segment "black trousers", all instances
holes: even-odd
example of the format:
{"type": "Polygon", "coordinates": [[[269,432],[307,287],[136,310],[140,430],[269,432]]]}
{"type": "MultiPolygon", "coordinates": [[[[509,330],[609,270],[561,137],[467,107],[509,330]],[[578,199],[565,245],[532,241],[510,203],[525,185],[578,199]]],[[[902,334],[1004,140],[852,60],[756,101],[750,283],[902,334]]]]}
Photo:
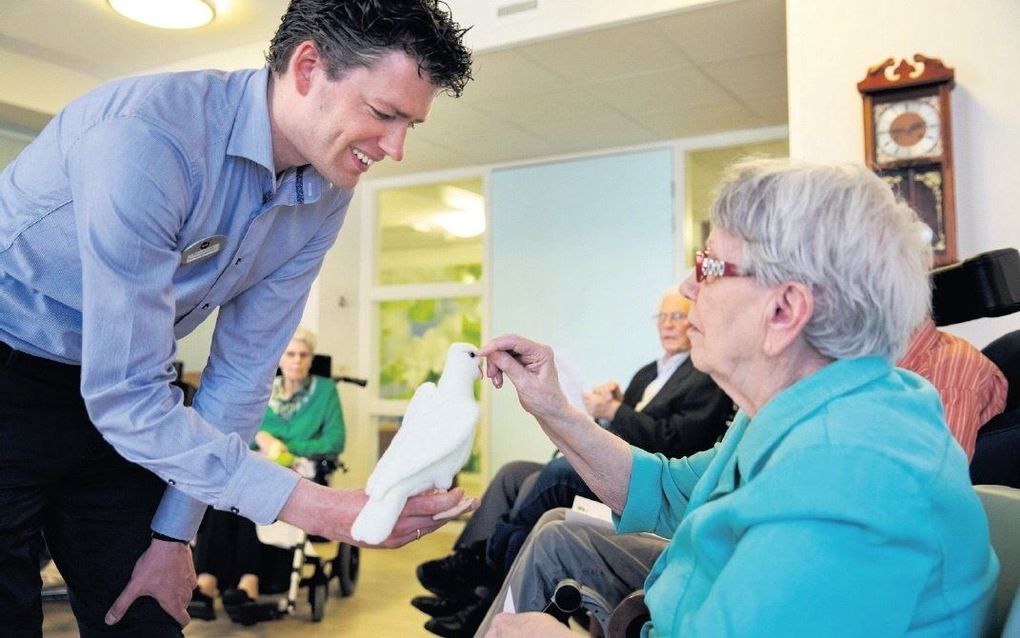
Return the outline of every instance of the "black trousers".
{"type": "Polygon", "coordinates": [[[118,625],[109,628],[103,621],[109,608],[128,582],[135,563],[150,543],[150,522],[166,485],[152,473],[123,459],[105,442],[88,417],[80,394],[78,368],[24,355],[0,343],[0,634],[8,638],[41,636],[42,614],[39,558],[44,540],[68,586],[70,602],[82,636],[181,637],[182,629],[151,597],[138,598],[118,625]]]}
{"type": "Polygon", "coordinates": [[[262,545],[258,540],[255,523],[234,513],[208,508],[197,535],[194,556],[195,567],[198,574],[207,573],[217,577],[219,591],[225,591],[236,587],[241,576],[248,574],[262,575],[261,555],[262,545]]]}

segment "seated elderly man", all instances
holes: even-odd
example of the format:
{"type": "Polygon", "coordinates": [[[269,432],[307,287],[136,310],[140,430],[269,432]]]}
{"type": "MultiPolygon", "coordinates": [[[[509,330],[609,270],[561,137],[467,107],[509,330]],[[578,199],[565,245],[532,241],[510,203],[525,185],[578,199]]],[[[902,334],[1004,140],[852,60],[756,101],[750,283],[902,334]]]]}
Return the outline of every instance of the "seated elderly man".
{"type": "MultiPolygon", "coordinates": [[[[735,166],[714,203],[708,249],[698,255],[696,275],[683,282],[682,290],[696,302],[691,314],[692,360],[731,396],[741,409],[720,446],[676,461],[645,453],[603,432],[570,406],[559,390],[550,349],[513,334],[500,337],[483,347],[489,375],[498,388],[505,374],[514,384],[518,397],[597,495],[615,511],[619,532],[650,531],[671,539],[644,582],[651,619],[646,635],[976,635],[989,611],[998,571],[984,513],[970,485],[966,457],[947,429],[936,390],[917,374],[893,367],[916,326],[929,314],[929,300],[920,222],[882,181],[865,169],[758,160],[735,166]]],[[[572,635],[546,614],[497,614],[509,590],[518,609],[537,609],[536,583],[523,582],[514,570],[479,633],[497,636],[572,635]]],[[[527,547],[518,560],[536,559],[527,547]]]]}

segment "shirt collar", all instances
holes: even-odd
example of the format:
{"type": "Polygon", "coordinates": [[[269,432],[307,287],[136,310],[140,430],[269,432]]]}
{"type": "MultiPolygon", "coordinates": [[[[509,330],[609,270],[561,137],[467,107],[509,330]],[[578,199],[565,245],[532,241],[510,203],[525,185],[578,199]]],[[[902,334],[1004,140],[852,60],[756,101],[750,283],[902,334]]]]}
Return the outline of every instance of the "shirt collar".
{"type": "Polygon", "coordinates": [[[284,183],[293,182],[294,187],[283,202],[291,205],[315,202],[320,198],[326,187],[326,181],[310,166],[289,169],[279,181],[275,178],[271,129],[268,106],[268,83],[270,79],[270,68],[266,66],[251,74],[246,83],[227,147],[228,154],[250,160],[266,168],[269,191],[263,203],[268,203],[270,198],[284,183]]]}
{"type": "Polygon", "coordinates": [[[689,351],[685,351],[670,355],[665,355],[657,361],[657,374],[660,376],[667,372],[671,375],[678,369],[689,356],[689,351]]]}
{"type": "Polygon", "coordinates": [[[273,158],[271,130],[268,107],[269,66],[266,66],[250,75],[246,83],[227,147],[228,154],[248,159],[266,168],[271,176],[275,173],[273,158]]]}
{"type": "Polygon", "coordinates": [[[769,455],[772,449],[798,424],[810,413],[821,408],[833,398],[847,394],[888,374],[893,366],[882,357],[865,357],[853,359],[838,359],[805,378],[798,381],[772,398],[752,419],[737,449],[738,462],[742,476],[749,477],[755,472],[758,461],[769,455]]]}
{"type": "Polygon", "coordinates": [[[940,334],[932,320],[925,320],[912,336],[908,344],[906,352],[896,364],[900,367],[915,370],[919,367],[920,361],[934,350],[940,338],[940,334]]]}

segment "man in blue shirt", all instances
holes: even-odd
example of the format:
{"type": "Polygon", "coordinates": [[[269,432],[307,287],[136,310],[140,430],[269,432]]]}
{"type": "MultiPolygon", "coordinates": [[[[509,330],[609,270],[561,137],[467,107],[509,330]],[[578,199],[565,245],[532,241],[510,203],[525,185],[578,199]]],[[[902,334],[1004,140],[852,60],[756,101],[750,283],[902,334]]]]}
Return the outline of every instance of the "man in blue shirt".
{"type": "MultiPolygon", "coordinates": [[[[315,485],[247,450],[268,398],[275,363],[297,326],[310,286],[338,232],[357,181],[377,160],[402,159],[406,131],[424,120],[440,89],[458,97],[470,75],[470,54],[462,44],[463,31],[435,0],[292,0],[261,70],[182,73],[133,78],[108,84],[70,103],[0,177],[0,624],[6,636],[41,635],[38,560],[43,534],[68,585],[82,636],[99,635],[116,624],[122,635],[180,636],[195,579],[189,547],[207,503],[265,524],[278,518],[314,533],[348,541],[350,525],[366,499],[361,491],[338,491],[315,485]],[[184,407],[174,381],[175,342],[218,309],[211,353],[192,409],[184,407]]],[[[458,492],[412,498],[386,546],[399,546],[439,527],[447,515],[474,505],[458,492]]]]}

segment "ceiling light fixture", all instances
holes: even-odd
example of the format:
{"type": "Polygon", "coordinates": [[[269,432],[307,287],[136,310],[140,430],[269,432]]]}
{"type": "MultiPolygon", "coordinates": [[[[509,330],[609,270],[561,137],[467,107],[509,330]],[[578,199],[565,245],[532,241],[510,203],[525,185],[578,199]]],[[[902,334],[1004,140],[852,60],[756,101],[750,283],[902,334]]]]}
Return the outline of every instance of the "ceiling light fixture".
{"type": "Polygon", "coordinates": [[[450,235],[460,238],[470,238],[480,236],[485,230],[485,222],[484,213],[471,211],[453,211],[445,213],[440,213],[433,216],[435,223],[450,235]]]}
{"type": "Polygon", "coordinates": [[[120,14],[130,19],[155,27],[169,29],[188,29],[202,26],[212,21],[215,16],[215,10],[210,0],[108,0],[111,7],[120,14]]]}

